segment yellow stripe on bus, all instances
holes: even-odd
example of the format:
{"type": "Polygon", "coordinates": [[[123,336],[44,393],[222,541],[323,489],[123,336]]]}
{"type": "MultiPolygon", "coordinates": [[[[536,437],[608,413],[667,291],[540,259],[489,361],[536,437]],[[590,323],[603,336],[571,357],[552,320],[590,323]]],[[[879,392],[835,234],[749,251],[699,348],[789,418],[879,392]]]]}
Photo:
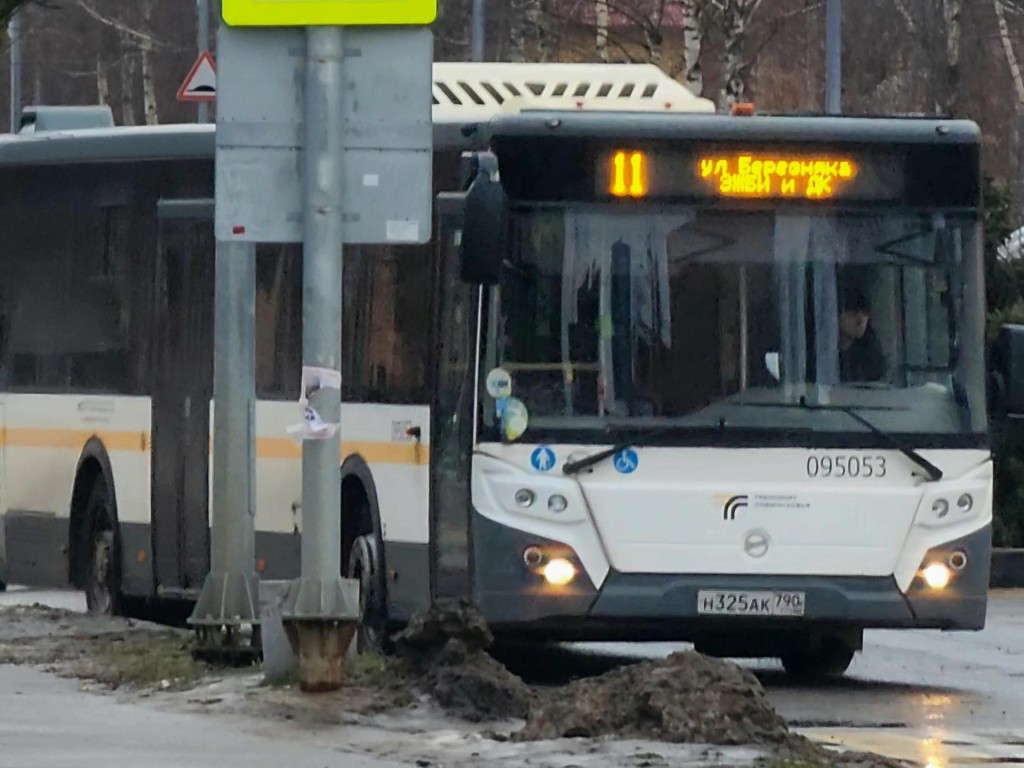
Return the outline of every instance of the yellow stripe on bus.
{"type": "MultiPolygon", "coordinates": [[[[107,450],[113,452],[147,452],[150,447],[150,434],[143,432],[119,431],[101,431],[19,428],[8,428],[0,431],[0,446],[28,448],[50,448],[80,451],[88,440],[95,437],[102,441],[107,450]]],[[[372,442],[344,442],[339,453],[342,460],[358,453],[368,464],[426,465],[429,461],[429,447],[413,443],[407,444],[372,442]]],[[[301,445],[289,438],[256,438],[256,456],[261,459],[282,459],[297,460],[301,458],[301,445]]]]}
{"type": "Polygon", "coordinates": [[[93,437],[100,439],[109,451],[124,452],[145,452],[149,446],[149,434],[142,432],[114,431],[65,430],[57,429],[7,428],[0,434],[0,444],[11,447],[56,448],[62,449],[81,450],[87,441],[93,437]]]}

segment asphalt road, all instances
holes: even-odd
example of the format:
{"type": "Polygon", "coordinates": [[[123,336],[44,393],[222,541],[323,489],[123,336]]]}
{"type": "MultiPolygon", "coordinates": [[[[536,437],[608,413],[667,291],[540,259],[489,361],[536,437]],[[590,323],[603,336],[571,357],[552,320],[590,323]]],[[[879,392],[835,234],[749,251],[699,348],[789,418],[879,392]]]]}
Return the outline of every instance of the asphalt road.
{"type": "MultiPolygon", "coordinates": [[[[911,760],[929,768],[965,765],[1024,765],[1024,591],[993,593],[987,629],[979,633],[871,632],[845,680],[812,688],[790,685],[778,665],[765,662],[742,662],[756,670],[777,710],[793,725],[815,739],[911,760]]],[[[0,754],[0,765],[64,765],[58,760],[40,762],[36,752],[28,763],[16,761],[18,745],[44,745],[58,751],[65,731],[87,734],[109,719],[122,716],[103,709],[114,705],[97,697],[87,710],[80,707],[50,722],[48,729],[20,718],[16,697],[30,695],[45,710],[67,694],[67,681],[45,680],[39,673],[0,667],[0,742],[6,746],[0,754]]],[[[660,657],[687,646],[664,644],[585,644],[568,648],[579,669],[586,669],[595,657],[619,657],[624,661],[646,657],[660,657]]],[[[295,745],[274,744],[239,735],[230,753],[239,755],[239,766],[287,764],[295,745]]],[[[84,607],[79,594],[14,592],[0,594],[0,604],[37,602],[76,610],[84,607]]],[[[153,728],[153,740],[175,742],[164,715],[147,724],[145,713],[134,713],[139,720],[132,732],[153,728]]],[[[207,738],[201,720],[176,725],[198,728],[197,744],[222,732],[210,726],[207,738]]],[[[315,757],[307,752],[299,763],[310,766],[309,758],[331,766],[338,756],[318,751],[315,757]]],[[[82,741],[78,740],[76,768],[93,764],[83,759],[82,741]]],[[[180,754],[188,762],[167,764],[206,765],[180,754]]],[[[216,765],[227,768],[235,762],[217,760],[216,765]]],[[[97,757],[105,752],[97,742],[97,757]]]]}

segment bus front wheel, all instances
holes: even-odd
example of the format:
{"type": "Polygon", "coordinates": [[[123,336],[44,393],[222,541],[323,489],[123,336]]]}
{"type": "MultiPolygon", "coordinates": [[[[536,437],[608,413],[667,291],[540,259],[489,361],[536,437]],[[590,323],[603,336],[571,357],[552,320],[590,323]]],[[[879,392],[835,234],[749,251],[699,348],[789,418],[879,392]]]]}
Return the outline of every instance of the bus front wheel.
{"type": "Polygon", "coordinates": [[[382,588],[382,581],[379,568],[380,560],[375,535],[370,534],[359,536],[354,540],[349,559],[348,577],[359,582],[361,626],[353,642],[355,652],[361,654],[378,654],[386,652],[387,636],[387,609],[382,588]]]}
{"type": "Polygon", "coordinates": [[[120,611],[116,539],[105,481],[101,478],[94,483],[86,508],[86,518],[88,526],[88,558],[85,591],[88,612],[97,615],[115,615],[120,611]]]}

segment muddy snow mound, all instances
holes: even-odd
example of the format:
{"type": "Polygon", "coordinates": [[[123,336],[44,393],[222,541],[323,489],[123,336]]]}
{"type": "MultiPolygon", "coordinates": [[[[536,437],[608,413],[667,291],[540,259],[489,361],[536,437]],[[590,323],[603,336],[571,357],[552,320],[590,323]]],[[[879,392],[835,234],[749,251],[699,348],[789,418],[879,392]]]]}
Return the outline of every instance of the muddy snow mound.
{"type": "Polygon", "coordinates": [[[790,733],[782,719],[771,706],[759,681],[748,670],[693,652],[675,654],[666,659],[624,667],[595,678],[576,681],[534,706],[524,729],[515,735],[516,741],[534,741],[561,738],[610,736],[632,739],[647,739],[676,743],[698,743],[718,745],[736,745],[795,746],[799,738],[790,733]]]}
{"type": "Polygon", "coordinates": [[[534,697],[531,688],[486,652],[493,641],[493,636],[478,609],[466,601],[440,601],[428,611],[413,618],[409,625],[395,637],[395,650],[410,668],[419,688],[452,714],[468,721],[477,722],[526,718],[534,697]]]}

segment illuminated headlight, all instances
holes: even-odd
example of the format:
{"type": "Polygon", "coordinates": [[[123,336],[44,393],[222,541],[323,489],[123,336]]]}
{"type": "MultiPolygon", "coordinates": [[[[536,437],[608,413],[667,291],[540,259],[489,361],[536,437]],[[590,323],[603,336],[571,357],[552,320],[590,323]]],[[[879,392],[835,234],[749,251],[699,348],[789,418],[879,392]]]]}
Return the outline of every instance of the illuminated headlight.
{"type": "Polygon", "coordinates": [[[929,565],[923,570],[922,575],[925,582],[932,590],[941,590],[946,588],[950,583],[952,576],[950,568],[943,564],[939,563],[934,563],[929,565]]]}
{"type": "Polygon", "coordinates": [[[940,519],[944,518],[949,513],[949,502],[945,499],[938,499],[933,502],[932,510],[936,517],[940,519]]]}
{"type": "Polygon", "coordinates": [[[547,563],[543,570],[543,574],[546,581],[553,586],[566,586],[576,577],[576,569],[572,563],[565,559],[561,558],[556,558],[547,563]]]}
{"type": "Polygon", "coordinates": [[[568,503],[567,499],[561,495],[557,494],[551,496],[548,500],[548,507],[551,512],[555,514],[559,514],[563,512],[567,509],[568,503]]]}
{"type": "Polygon", "coordinates": [[[515,503],[519,506],[525,508],[532,506],[535,499],[535,494],[532,490],[526,489],[519,489],[515,494],[515,503]]]}
{"type": "Polygon", "coordinates": [[[972,510],[974,501],[972,495],[964,493],[966,494],[961,495],[957,501],[957,506],[960,511],[966,514],[972,510]]]}

